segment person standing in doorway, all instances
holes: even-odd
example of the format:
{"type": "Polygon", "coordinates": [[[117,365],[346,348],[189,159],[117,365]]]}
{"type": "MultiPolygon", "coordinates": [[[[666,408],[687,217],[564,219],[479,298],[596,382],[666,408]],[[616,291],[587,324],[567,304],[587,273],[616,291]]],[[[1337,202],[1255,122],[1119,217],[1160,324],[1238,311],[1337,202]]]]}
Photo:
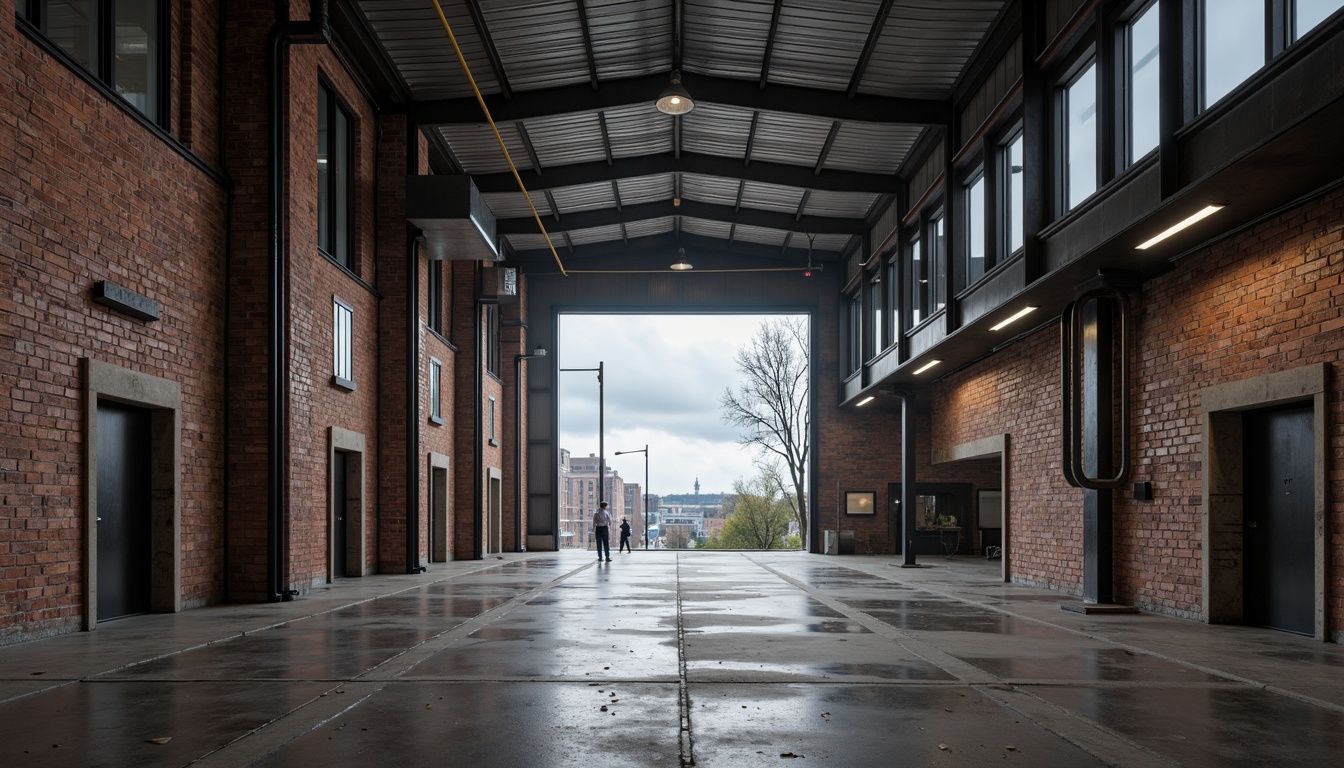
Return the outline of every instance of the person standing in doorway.
{"type": "Polygon", "coordinates": [[[611,514],[608,510],[608,505],[605,501],[600,504],[599,509],[593,516],[594,531],[596,539],[598,562],[603,561],[605,552],[605,560],[610,563],[610,541],[609,530],[613,519],[611,514]]]}
{"type": "Polygon", "coordinates": [[[633,552],[630,542],[631,527],[627,518],[623,517],[620,526],[620,539],[618,548],[618,552],[633,552]]]}

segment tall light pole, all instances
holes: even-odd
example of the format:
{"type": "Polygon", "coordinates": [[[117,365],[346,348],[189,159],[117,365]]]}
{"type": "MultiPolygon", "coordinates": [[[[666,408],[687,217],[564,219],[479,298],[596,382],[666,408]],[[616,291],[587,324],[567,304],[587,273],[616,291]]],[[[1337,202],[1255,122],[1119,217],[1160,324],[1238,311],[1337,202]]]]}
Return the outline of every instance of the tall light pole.
{"type": "Polygon", "coordinates": [[[648,461],[648,445],[646,444],[643,449],[626,451],[616,451],[614,455],[641,453],[644,454],[643,519],[644,519],[644,549],[648,549],[649,542],[648,531],[648,518],[649,514],[648,505],[649,496],[648,461]]]}
{"type": "Polygon", "coordinates": [[[598,477],[598,501],[599,507],[604,498],[605,471],[604,436],[604,380],[603,376],[604,362],[600,360],[597,368],[580,368],[558,369],[562,372],[587,371],[596,371],[599,388],[599,454],[598,477]]]}

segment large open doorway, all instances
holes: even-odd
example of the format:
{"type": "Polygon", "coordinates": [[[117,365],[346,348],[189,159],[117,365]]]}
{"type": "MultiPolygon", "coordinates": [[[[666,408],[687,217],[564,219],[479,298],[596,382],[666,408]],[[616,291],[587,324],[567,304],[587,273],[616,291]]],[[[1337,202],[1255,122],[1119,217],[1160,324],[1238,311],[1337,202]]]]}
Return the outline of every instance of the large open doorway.
{"type": "Polygon", "coordinates": [[[804,314],[599,314],[561,313],[558,320],[558,438],[557,517],[560,547],[583,549],[594,547],[593,513],[605,501],[614,517],[612,543],[618,544],[621,523],[629,525],[631,546],[638,549],[800,549],[806,536],[806,488],[811,437],[811,318],[804,314]],[[774,424],[750,423],[753,407],[765,418],[783,414],[774,424]],[[804,515],[797,514],[798,497],[804,498],[804,515]]]}

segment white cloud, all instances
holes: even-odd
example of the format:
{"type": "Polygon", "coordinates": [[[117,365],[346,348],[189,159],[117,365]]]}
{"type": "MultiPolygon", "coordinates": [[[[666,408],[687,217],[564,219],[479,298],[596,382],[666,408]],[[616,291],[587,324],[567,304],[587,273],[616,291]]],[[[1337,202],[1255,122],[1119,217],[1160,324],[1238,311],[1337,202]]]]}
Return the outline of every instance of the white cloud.
{"type": "MultiPolygon", "coordinates": [[[[698,476],[702,493],[731,492],[733,479],[751,477],[758,449],[739,446],[736,430],[722,423],[719,401],[726,387],[735,387],[740,378],[734,362],[738,350],[747,345],[766,315],[586,315],[566,314],[559,317],[559,368],[595,368],[603,362],[605,383],[605,451],[608,463],[628,482],[644,483],[644,454],[614,456],[614,452],[649,448],[649,492],[662,495],[691,492],[698,476]]],[[[559,446],[578,456],[598,453],[598,387],[595,372],[561,372],[559,386],[559,446]]]]}

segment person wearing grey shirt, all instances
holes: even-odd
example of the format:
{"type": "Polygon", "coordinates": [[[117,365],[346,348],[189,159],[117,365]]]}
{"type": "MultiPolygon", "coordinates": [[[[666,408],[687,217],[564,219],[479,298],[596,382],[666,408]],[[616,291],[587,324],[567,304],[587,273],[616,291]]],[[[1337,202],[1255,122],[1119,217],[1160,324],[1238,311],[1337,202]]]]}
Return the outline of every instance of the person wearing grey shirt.
{"type": "Polygon", "coordinates": [[[613,518],[607,508],[608,504],[604,501],[600,504],[599,509],[593,516],[594,531],[596,539],[598,561],[603,561],[605,552],[605,560],[610,563],[610,528],[613,518]]]}

